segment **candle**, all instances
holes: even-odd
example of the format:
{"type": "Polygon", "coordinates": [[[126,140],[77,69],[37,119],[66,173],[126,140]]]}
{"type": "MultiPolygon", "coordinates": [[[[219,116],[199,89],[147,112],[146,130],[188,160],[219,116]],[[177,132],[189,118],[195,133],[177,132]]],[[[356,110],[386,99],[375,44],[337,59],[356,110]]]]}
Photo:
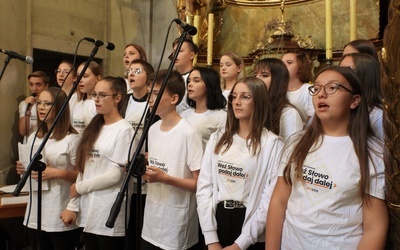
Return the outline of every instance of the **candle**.
{"type": "MultiPolygon", "coordinates": [[[[193,42],[199,47],[200,47],[199,42],[200,25],[200,17],[199,15],[195,15],[194,18],[194,26],[197,30],[196,36],[195,34],[193,37],[193,42]]],[[[196,54],[194,59],[193,62],[193,66],[196,66],[197,62],[197,54],[196,54]]]]}
{"type": "Polygon", "coordinates": [[[325,0],[326,18],[326,59],[328,60],[332,60],[332,0],[325,0]]]}
{"type": "Polygon", "coordinates": [[[357,39],[356,18],[356,0],[350,0],[350,41],[356,40],[357,39]]]}
{"type": "Polygon", "coordinates": [[[208,36],[207,51],[207,65],[210,66],[212,65],[213,46],[213,36],[214,18],[214,14],[210,13],[208,16],[208,31],[207,38],[208,36]]]}

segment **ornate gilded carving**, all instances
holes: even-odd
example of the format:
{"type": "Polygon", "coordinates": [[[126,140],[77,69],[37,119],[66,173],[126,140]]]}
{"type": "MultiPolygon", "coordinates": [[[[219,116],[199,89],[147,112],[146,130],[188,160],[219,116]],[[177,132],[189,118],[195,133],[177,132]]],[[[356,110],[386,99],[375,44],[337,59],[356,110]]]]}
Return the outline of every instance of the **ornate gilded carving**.
{"type": "MultiPolygon", "coordinates": [[[[281,0],[225,0],[227,3],[237,5],[248,6],[267,7],[272,7],[281,5],[281,0]]],[[[289,5],[293,4],[297,4],[309,2],[318,1],[319,0],[286,0],[286,3],[284,3],[289,5]]]]}
{"type": "Polygon", "coordinates": [[[224,0],[175,0],[180,20],[193,25],[194,18],[195,14],[200,16],[200,27],[198,27],[199,43],[198,45],[200,53],[205,53],[207,49],[207,41],[208,19],[208,14],[213,12],[214,16],[214,41],[219,35],[223,24],[222,11],[226,6],[224,0]]]}
{"type": "Polygon", "coordinates": [[[384,127],[386,139],[385,142],[385,154],[384,158],[386,170],[386,198],[390,219],[390,225],[387,242],[387,249],[400,249],[400,163],[400,74],[399,70],[400,64],[400,38],[398,35],[398,27],[400,27],[400,0],[391,0],[389,7],[389,22],[385,29],[383,41],[382,56],[383,75],[382,86],[385,105],[384,118],[384,127]]]}

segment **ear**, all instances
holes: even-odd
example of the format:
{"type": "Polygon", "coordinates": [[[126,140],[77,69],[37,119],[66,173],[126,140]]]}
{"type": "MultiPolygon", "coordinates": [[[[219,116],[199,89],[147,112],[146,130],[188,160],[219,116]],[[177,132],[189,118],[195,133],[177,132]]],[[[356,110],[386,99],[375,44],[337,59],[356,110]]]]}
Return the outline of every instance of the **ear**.
{"type": "Polygon", "coordinates": [[[238,67],[238,72],[237,70],[238,74],[241,73],[242,69],[243,71],[243,64],[240,64],[238,67]]]}
{"type": "Polygon", "coordinates": [[[190,52],[190,59],[193,60],[195,56],[195,53],[194,52],[190,52]]]}
{"type": "Polygon", "coordinates": [[[121,101],[122,97],[119,93],[118,95],[115,96],[114,99],[115,102],[118,103],[121,101]]]}
{"type": "Polygon", "coordinates": [[[173,94],[171,98],[171,104],[176,105],[177,105],[177,103],[179,99],[179,95],[177,94],[173,94]]]}
{"type": "Polygon", "coordinates": [[[103,77],[99,75],[95,78],[97,78],[97,82],[99,82],[102,78],[103,77]]]}
{"type": "Polygon", "coordinates": [[[353,95],[352,100],[350,106],[351,109],[353,109],[357,108],[360,103],[361,99],[361,96],[357,94],[358,95],[353,95]]]}

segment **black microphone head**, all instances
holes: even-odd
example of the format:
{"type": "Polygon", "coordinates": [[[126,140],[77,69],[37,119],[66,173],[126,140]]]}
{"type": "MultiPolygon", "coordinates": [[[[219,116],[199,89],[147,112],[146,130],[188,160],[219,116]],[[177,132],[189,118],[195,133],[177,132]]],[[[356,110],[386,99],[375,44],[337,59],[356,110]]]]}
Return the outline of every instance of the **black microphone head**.
{"type": "Polygon", "coordinates": [[[191,27],[187,30],[189,32],[187,33],[193,36],[197,34],[197,28],[193,26],[189,26],[191,27]]]}
{"type": "Polygon", "coordinates": [[[109,42],[109,44],[108,42],[106,48],[109,50],[114,50],[115,49],[115,45],[113,43],[109,42]]]}
{"type": "Polygon", "coordinates": [[[34,97],[37,97],[37,94],[35,93],[30,94],[34,97]]]}

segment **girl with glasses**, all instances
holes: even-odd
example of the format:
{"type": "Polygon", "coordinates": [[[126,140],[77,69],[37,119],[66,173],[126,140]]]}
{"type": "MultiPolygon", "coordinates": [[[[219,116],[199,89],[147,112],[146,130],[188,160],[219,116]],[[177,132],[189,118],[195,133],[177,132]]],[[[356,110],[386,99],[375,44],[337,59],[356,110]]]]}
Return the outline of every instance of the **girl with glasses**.
{"type": "Polygon", "coordinates": [[[373,135],[369,121],[368,109],[361,90],[361,85],[354,71],[344,67],[333,66],[322,70],[317,74],[314,87],[310,89],[315,110],[315,117],[307,130],[292,137],[286,142],[281,161],[278,180],[272,196],[267,218],[266,237],[266,249],[384,249],[386,233],[388,226],[388,215],[385,202],[385,186],[383,158],[383,144],[373,135]]]}
{"type": "Polygon", "coordinates": [[[125,72],[124,77],[127,85],[127,89],[128,93],[132,93],[132,92],[129,81],[129,72],[131,63],[133,60],[137,60],[139,59],[147,62],[147,57],[144,48],[139,45],[135,44],[127,44],[124,51],[123,58],[123,63],[125,72]]]}
{"type": "MultiPolygon", "coordinates": [[[[125,210],[121,209],[113,228],[107,228],[105,225],[124,178],[125,169],[114,162],[126,162],[131,139],[133,135],[133,130],[129,123],[123,119],[121,113],[126,95],[126,86],[123,78],[105,77],[96,84],[94,91],[96,95],[95,102],[96,109],[98,114],[94,117],[82,134],[82,138],[78,145],[76,162],[79,172],[76,182],[70,188],[70,201],[66,209],[62,213],[60,217],[66,226],[76,224],[83,229],[83,236],[85,249],[124,249],[125,225],[124,227],[125,210]],[[113,162],[104,157],[112,158],[113,162]]],[[[122,207],[126,206],[123,201],[122,207]]]]}
{"type": "MultiPolygon", "coordinates": [[[[42,173],[42,179],[48,183],[48,188],[42,191],[42,215],[41,228],[42,232],[41,245],[43,250],[58,249],[74,249],[79,239],[80,231],[76,225],[67,227],[59,220],[59,216],[68,203],[69,186],[74,183],[78,173],[76,166],[76,152],[79,139],[79,134],[71,125],[70,120],[69,107],[67,105],[44,148],[43,155],[46,160],[46,168],[42,173]]],[[[52,87],[47,90],[43,90],[38,97],[37,106],[37,119],[42,122],[36,134],[32,134],[28,140],[28,144],[32,144],[36,135],[35,144],[39,145],[53,123],[56,116],[59,112],[67,97],[65,93],[60,88],[52,87]]],[[[38,242],[37,241],[37,191],[32,191],[32,198],[29,202],[26,213],[24,223],[28,228],[28,234],[31,243],[32,249],[37,249],[38,242]]],[[[22,174],[25,170],[25,166],[21,162],[17,161],[17,173],[22,174]]],[[[32,171],[31,177],[37,180],[37,172],[32,171]]]]}
{"type": "MultiPolygon", "coordinates": [[[[70,60],[62,60],[59,65],[57,69],[55,71],[57,83],[68,96],[73,87],[74,82],[76,81],[77,74],[76,69],[70,60]]],[[[72,116],[74,108],[77,102],[77,92],[75,91],[71,97],[69,101],[70,112],[71,118],[71,122],[73,122],[73,118],[72,116]]]]}
{"type": "MultiPolygon", "coordinates": [[[[73,124],[74,128],[78,130],[79,133],[82,133],[85,128],[96,114],[96,109],[94,101],[91,97],[91,94],[97,82],[101,80],[103,76],[103,71],[101,67],[97,62],[91,61],[88,66],[81,79],[77,88],[77,101],[74,107],[72,116],[73,118],[73,124]]],[[[79,66],[77,71],[78,75],[81,75],[85,64],[83,61],[79,66]]]]}
{"type": "Polygon", "coordinates": [[[260,79],[253,77],[247,77],[241,79],[234,85],[228,98],[229,102],[227,106],[227,121],[224,129],[218,130],[212,134],[207,144],[202,162],[200,174],[197,186],[197,198],[199,219],[208,249],[264,249],[265,220],[270,197],[277,177],[277,166],[279,162],[279,157],[283,144],[282,139],[268,130],[264,127],[268,113],[268,95],[266,86],[260,79]]]}
{"type": "MultiPolygon", "coordinates": [[[[127,95],[128,100],[127,102],[127,106],[124,118],[130,123],[133,129],[137,131],[135,137],[138,141],[141,138],[144,125],[149,113],[146,107],[149,94],[148,93],[148,88],[150,85],[149,75],[153,73],[154,71],[153,67],[147,62],[139,59],[131,61],[128,72],[128,78],[130,89],[132,93],[127,95]],[[141,120],[144,114],[145,118],[141,120]],[[139,124],[140,120],[143,123],[139,124]]],[[[137,224],[138,223],[142,224],[143,213],[141,213],[141,221],[136,221],[137,203],[137,185],[136,178],[133,178],[133,190],[131,198],[131,214],[129,221],[127,237],[129,246],[127,247],[132,250],[136,245],[136,236],[141,232],[136,232],[137,224]]],[[[143,180],[141,187],[141,208],[143,212],[147,191],[147,186],[143,180]]],[[[147,152],[145,145],[140,152],[144,154],[147,152]]]]}

